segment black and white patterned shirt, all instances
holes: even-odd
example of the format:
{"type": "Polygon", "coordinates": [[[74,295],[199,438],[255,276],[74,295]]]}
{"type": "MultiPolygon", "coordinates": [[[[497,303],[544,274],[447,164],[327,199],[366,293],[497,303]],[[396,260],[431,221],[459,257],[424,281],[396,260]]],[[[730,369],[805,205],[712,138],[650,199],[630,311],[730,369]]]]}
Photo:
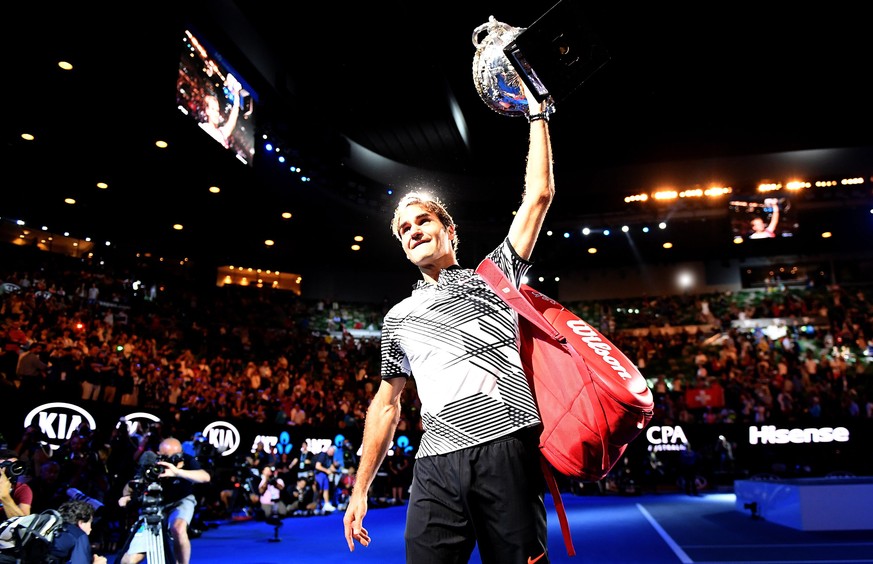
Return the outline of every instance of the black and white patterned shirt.
{"type": "MultiPolygon", "coordinates": [[[[415,458],[447,453],[476,445],[539,423],[539,416],[519,357],[517,315],[486,283],[473,269],[450,268],[440,272],[437,285],[418,280],[411,295],[393,307],[384,318],[381,343],[381,378],[414,377],[422,407],[423,437],[415,458]]],[[[517,254],[507,239],[489,256],[517,287],[531,265],[517,254]]]]}

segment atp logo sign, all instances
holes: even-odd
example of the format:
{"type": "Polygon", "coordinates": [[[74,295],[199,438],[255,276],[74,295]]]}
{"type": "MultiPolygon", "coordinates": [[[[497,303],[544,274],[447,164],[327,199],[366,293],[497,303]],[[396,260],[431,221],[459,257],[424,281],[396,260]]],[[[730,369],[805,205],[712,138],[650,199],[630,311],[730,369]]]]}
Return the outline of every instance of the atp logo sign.
{"type": "Polygon", "coordinates": [[[56,450],[63,443],[71,437],[74,432],[83,422],[87,422],[92,430],[96,430],[96,422],[93,416],[86,410],[76,405],[63,402],[53,402],[38,406],[26,415],[24,422],[25,428],[34,424],[47,436],[47,442],[52,450],[56,450]]]}
{"type": "Polygon", "coordinates": [[[214,447],[223,456],[228,456],[235,452],[240,446],[240,434],[237,428],[229,422],[223,421],[216,421],[206,426],[202,432],[202,436],[206,438],[207,442],[214,447]]]}

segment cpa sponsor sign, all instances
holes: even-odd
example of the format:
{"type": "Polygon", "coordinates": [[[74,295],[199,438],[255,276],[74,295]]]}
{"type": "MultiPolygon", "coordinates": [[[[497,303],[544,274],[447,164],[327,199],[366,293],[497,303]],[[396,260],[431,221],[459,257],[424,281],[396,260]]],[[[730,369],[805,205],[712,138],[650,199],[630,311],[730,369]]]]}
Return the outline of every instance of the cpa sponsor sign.
{"type": "Polygon", "coordinates": [[[235,452],[240,447],[240,431],[232,424],[225,421],[216,421],[207,425],[202,432],[202,436],[206,438],[207,442],[215,448],[223,456],[228,456],[235,452]]]}
{"type": "Polygon", "coordinates": [[[56,450],[75,433],[75,430],[85,421],[93,431],[98,427],[94,418],[88,411],[81,407],[73,404],[62,402],[51,402],[36,407],[27,414],[24,420],[24,428],[35,425],[45,434],[48,443],[52,450],[56,450]]]}
{"type": "Polygon", "coordinates": [[[681,451],[686,449],[689,442],[685,433],[681,426],[649,426],[646,431],[646,436],[649,443],[648,450],[653,452],[674,451],[681,451]]]}

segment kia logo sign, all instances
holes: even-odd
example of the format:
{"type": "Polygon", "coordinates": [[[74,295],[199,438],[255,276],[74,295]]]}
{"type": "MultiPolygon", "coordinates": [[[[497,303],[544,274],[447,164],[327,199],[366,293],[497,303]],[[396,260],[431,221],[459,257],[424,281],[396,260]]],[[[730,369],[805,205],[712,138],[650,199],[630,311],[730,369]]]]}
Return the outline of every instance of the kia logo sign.
{"type": "Polygon", "coordinates": [[[63,402],[53,402],[38,406],[28,413],[24,421],[24,428],[35,425],[44,433],[51,448],[55,450],[64,442],[70,438],[74,432],[83,422],[87,422],[92,431],[96,429],[96,422],[93,416],[86,410],[76,405],[63,402]]]}
{"type": "Polygon", "coordinates": [[[237,428],[230,423],[223,421],[216,421],[206,426],[202,432],[202,436],[223,456],[228,456],[237,450],[240,445],[240,434],[237,428]]]}
{"type": "Polygon", "coordinates": [[[154,415],[144,412],[134,412],[127,415],[123,419],[126,424],[129,436],[136,433],[138,424],[141,422],[143,423],[143,428],[147,428],[149,424],[154,422],[161,423],[161,419],[154,415]]]}

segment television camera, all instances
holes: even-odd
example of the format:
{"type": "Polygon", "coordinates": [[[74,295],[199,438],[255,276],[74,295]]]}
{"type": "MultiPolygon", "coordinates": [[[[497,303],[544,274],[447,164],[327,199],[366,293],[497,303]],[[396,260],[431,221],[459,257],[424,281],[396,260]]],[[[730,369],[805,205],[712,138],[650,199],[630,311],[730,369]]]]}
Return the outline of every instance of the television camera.
{"type": "Polygon", "coordinates": [[[174,466],[183,460],[183,456],[180,452],[169,456],[161,455],[154,455],[154,462],[149,457],[142,466],[141,473],[142,479],[147,483],[157,482],[166,468],[162,465],[158,463],[162,462],[166,462],[174,466]]]}
{"type": "Polygon", "coordinates": [[[166,468],[158,462],[165,462],[175,465],[183,460],[182,454],[178,453],[170,456],[158,455],[148,450],[140,460],[140,471],[138,477],[128,483],[132,500],[137,500],[139,508],[139,518],[130,530],[130,534],[125,546],[129,545],[137,531],[142,527],[146,527],[150,533],[147,551],[147,559],[149,563],[163,564],[173,561],[172,550],[168,541],[169,536],[166,531],[165,515],[163,501],[163,489],[160,483],[161,476],[166,468]]]}

